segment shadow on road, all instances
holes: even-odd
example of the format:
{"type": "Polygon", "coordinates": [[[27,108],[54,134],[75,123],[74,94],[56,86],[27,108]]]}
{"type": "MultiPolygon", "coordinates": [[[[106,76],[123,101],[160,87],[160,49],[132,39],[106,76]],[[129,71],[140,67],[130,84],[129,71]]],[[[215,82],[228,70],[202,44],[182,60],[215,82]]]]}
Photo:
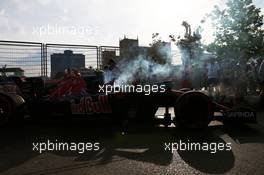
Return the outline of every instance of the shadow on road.
{"type": "MultiPolygon", "coordinates": [[[[162,166],[170,165],[174,159],[174,155],[169,151],[165,151],[164,143],[179,143],[180,140],[186,143],[190,142],[201,143],[226,143],[215,133],[223,132],[227,132],[233,137],[238,137],[238,135],[247,135],[242,142],[259,142],[263,143],[264,139],[263,135],[255,133],[255,130],[249,127],[244,128],[243,132],[234,128],[228,130],[222,126],[210,127],[208,130],[191,132],[192,131],[183,131],[176,128],[159,128],[134,126],[125,133],[118,127],[111,127],[107,124],[97,123],[88,124],[89,122],[80,121],[68,124],[48,123],[29,123],[22,127],[6,127],[0,129],[0,137],[1,141],[0,148],[0,173],[17,166],[31,159],[40,155],[38,152],[32,151],[32,142],[46,142],[47,140],[63,142],[100,142],[100,151],[91,151],[80,154],[76,152],[68,151],[55,151],[50,153],[62,156],[67,156],[74,157],[76,164],[72,165],[54,165],[54,168],[41,167],[39,171],[33,172],[21,172],[21,174],[46,174],[66,171],[86,167],[107,164],[116,161],[120,161],[127,159],[151,163],[162,166]],[[255,139],[251,140],[252,136],[255,139]]],[[[235,156],[232,151],[219,151],[213,154],[208,151],[178,151],[177,152],[182,160],[192,167],[202,172],[215,174],[228,172],[234,166],[235,156]]]]}
{"type": "Polygon", "coordinates": [[[200,171],[205,173],[216,174],[222,174],[227,172],[234,166],[235,158],[234,154],[233,154],[232,150],[220,150],[222,151],[217,150],[217,146],[218,144],[222,144],[226,145],[227,144],[224,140],[220,138],[220,136],[215,134],[215,131],[219,129],[218,127],[211,127],[206,130],[202,131],[191,132],[186,131],[185,133],[179,133],[174,137],[177,137],[179,141],[180,140],[185,143],[198,143],[203,146],[203,150],[182,150],[184,151],[179,150],[178,153],[182,159],[183,160],[190,166],[200,171]],[[208,147],[209,151],[206,151],[208,147]]]}

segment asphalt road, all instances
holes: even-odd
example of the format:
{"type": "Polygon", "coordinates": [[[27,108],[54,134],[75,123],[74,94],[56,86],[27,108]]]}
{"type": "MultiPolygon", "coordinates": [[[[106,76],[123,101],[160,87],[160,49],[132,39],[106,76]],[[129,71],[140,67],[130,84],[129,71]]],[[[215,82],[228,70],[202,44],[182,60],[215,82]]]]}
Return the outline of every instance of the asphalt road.
{"type": "Polygon", "coordinates": [[[76,121],[72,123],[64,124],[60,124],[57,122],[36,123],[28,122],[22,127],[5,127],[0,129],[0,174],[9,175],[13,174],[24,175],[47,174],[62,174],[60,175],[81,174],[112,174],[116,175],[121,174],[148,174],[161,175],[184,174],[263,174],[264,170],[264,116],[262,112],[258,117],[259,124],[236,127],[225,127],[221,123],[215,122],[205,131],[186,132],[173,127],[168,128],[158,127],[147,127],[144,125],[132,125],[124,131],[117,127],[111,127],[106,123],[101,123],[85,121],[76,121]],[[97,151],[87,151],[82,154],[75,151],[46,151],[41,154],[35,150],[33,152],[33,143],[44,142],[48,140],[62,142],[70,142],[79,143],[83,142],[100,143],[100,149],[97,151]],[[228,151],[218,151],[214,154],[209,151],[175,151],[172,153],[165,149],[164,143],[179,143],[180,141],[194,143],[231,143],[232,149],[228,151]]]}

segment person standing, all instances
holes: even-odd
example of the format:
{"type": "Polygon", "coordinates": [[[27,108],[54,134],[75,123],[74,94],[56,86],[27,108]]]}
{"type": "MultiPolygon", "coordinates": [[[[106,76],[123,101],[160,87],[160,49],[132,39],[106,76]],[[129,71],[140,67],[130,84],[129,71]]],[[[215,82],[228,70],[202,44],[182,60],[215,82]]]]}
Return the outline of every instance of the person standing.
{"type": "Polygon", "coordinates": [[[206,67],[207,71],[207,83],[209,84],[207,84],[209,92],[209,95],[213,95],[213,93],[216,94],[220,92],[218,85],[219,85],[219,80],[220,72],[219,74],[220,69],[219,65],[215,60],[214,58],[211,58],[209,62],[206,67]]]}

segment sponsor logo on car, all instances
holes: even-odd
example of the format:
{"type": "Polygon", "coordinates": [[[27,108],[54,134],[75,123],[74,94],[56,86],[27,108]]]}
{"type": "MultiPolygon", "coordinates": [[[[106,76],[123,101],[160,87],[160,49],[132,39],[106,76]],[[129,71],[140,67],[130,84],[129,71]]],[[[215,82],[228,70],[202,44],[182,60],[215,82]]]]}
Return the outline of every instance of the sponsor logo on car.
{"type": "Polygon", "coordinates": [[[246,112],[232,111],[233,112],[229,112],[227,116],[230,118],[254,118],[255,116],[254,112],[246,112]]]}
{"type": "Polygon", "coordinates": [[[79,102],[77,102],[74,100],[71,101],[71,110],[72,114],[92,114],[99,113],[101,114],[106,113],[110,113],[112,112],[111,105],[110,107],[108,96],[103,95],[99,95],[97,99],[93,100],[93,99],[91,96],[87,97],[82,97],[79,102]]]}

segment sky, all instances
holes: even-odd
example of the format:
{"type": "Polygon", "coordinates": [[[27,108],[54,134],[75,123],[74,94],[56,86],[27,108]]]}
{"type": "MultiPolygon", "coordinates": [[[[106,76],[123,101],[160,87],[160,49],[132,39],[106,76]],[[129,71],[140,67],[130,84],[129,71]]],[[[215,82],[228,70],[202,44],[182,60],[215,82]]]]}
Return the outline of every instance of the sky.
{"type": "MultiPolygon", "coordinates": [[[[159,33],[164,41],[169,41],[168,35],[173,34],[177,36],[184,34],[184,28],[180,25],[184,19],[191,24],[193,28],[197,27],[206,14],[212,10],[214,5],[224,6],[224,0],[0,0],[0,40],[8,40],[33,41],[47,43],[67,43],[71,44],[104,45],[113,45],[118,46],[119,40],[125,36],[129,38],[139,38],[140,45],[148,45],[151,41],[151,37],[152,33],[159,33]]],[[[209,22],[203,24],[206,29],[202,34],[204,43],[209,43],[213,38],[213,29],[209,22]]],[[[254,0],[254,3],[264,11],[264,0],[254,0]]]]}

